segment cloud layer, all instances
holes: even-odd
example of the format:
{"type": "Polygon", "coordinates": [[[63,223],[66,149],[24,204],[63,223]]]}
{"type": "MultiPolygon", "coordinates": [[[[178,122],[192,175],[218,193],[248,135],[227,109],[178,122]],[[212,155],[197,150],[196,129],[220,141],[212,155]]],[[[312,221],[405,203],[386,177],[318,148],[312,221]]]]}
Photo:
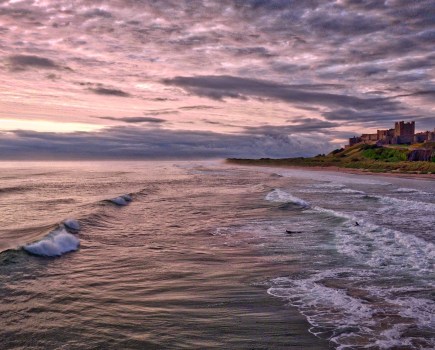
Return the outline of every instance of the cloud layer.
{"type": "Polygon", "coordinates": [[[258,135],[254,132],[239,134],[222,134],[206,131],[174,131],[162,129],[146,129],[135,127],[114,127],[98,132],[78,132],[66,134],[23,131],[0,133],[0,148],[4,150],[3,159],[31,159],[35,160],[54,159],[119,159],[164,158],[169,159],[184,158],[223,157],[245,157],[249,158],[270,157],[280,158],[298,156],[305,151],[307,146],[311,147],[311,152],[321,153],[323,149],[331,147],[326,136],[319,135],[315,141],[310,137],[297,134],[293,135],[285,135],[281,133],[268,131],[264,134],[258,135]]]}
{"type": "Polygon", "coordinates": [[[234,146],[245,156],[307,155],[328,152],[354,134],[389,127],[397,120],[415,120],[418,130],[434,129],[435,59],[435,2],[431,0],[410,1],[406,0],[221,0],[140,0],[30,0],[14,1],[2,0],[0,4],[0,120],[27,120],[57,123],[94,124],[104,130],[90,133],[36,133],[31,130],[1,134],[0,154],[28,155],[79,157],[78,149],[84,157],[112,157],[212,156],[234,155],[234,146]],[[113,151],[99,154],[95,141],[113,151]],[[114,149],[105,146],[114,140],[118,140],[114,149]],[[52,148],[44,148],[41,139],[52,148]],[[87,150],[78,143],[89,146],[87,150]]]}

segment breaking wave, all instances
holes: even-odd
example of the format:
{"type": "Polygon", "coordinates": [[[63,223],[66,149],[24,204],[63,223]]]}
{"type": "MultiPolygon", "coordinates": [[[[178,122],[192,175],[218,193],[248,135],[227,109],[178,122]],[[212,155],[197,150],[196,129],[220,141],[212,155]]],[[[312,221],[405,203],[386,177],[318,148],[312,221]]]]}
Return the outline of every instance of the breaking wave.
{"type": "Polygon", "coordinates": [[[302,207],[309,207],[310,205],[308,202],[302,199],[292,195],[289,193],[283,190],[279,189],[274,189],[274,190],[270,192],[266,195],[265,200],[273,202],[284,203],[292,203],[302,207]]]}
{"type": "Polygon", "coordinates": [[[413,194],[430,195],[431,193],[426,192],[411,188],[398,188],[393,192],[399,193],[403,193],[408,194],[406,193],[413,194]]]}
{"type": "Polygon", "coordinates": [[[68,232],[64,227],[60,227],[50,233],[39,241],[23,246],[23,249],[29,253],[34,255],[48,257],[57,257],[69,252],[76,251],[79,247],[80,243],[78,238],[74,235],[68,232]]]}
{"type": "Polygon", "coordinates": [[[382,203],[396,205],[394,206],[408,210],[410,209],[420,211],[420,210],[435,211],[435,204],[426,202],[417,201],[409,199],[401,199],[388,196],[376,196],[382,203]]]}
{"type": "MultiPolygon", "coordinates": [[[[81,228],[79,221],[75,219],[69,218],[63,221],[59,226],[44,237],[38,241],[23,245],[21,248],[25,251],[33,255],[48,257],[58,257],[66,253],[78,250],[80,245],[80,241],[77,235],[81,228]]],[[[119,206],[124,206],[132,201],[132,195],[126,194],[107,200],[119,206]]]]}
{"type": "Polygon", "coordinates": [[[110,202],[115,204],[119,206],[124,206],[128,205],[128,203],[132,201],[132,197],[128,194],[126,194],[107,200],[110,202]]]}

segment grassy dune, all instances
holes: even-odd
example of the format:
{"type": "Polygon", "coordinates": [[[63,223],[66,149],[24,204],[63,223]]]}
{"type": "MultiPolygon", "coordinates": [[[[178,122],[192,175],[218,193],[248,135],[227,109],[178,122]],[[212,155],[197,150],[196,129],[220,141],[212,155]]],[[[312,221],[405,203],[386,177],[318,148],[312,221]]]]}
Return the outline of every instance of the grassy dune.
{"type": "MultiPolygon", "coordinates": [[[[424,174],[435,174],[435,158],[430,161],[407,161],[407,155],[410,151],[410,146],[404,146],[377,147],[373,145],[359,144],[346,149],[336,150],[326,155],[319,155],[315,157],[307,158],[302,157],[294,158],[272,159],[268,158],[254,159],[247,159],[229,158],[226,162],[247,165],[291,166],[314,167],[336,167],[352,169],[362,169],[374,172],[423,173],[424,174]]],[[[435,150],[435,145],[425,145],[435,150]]]]}

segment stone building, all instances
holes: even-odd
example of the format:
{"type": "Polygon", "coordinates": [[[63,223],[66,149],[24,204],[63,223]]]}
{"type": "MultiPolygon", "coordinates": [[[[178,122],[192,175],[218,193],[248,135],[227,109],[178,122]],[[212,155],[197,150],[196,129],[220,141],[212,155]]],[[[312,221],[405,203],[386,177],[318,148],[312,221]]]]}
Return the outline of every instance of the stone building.
{"type": "Polygon", "coordinates": [[[380,145],[385,144],[392,144],[395,140],[395,129],[388,129],[384,130],[377,130],[377,142],[378,140],[380,145]]]}
{"type": "Polygon", "coordinates": [[[355,136],[349,139],[349,144],[345,147],[350,147],[359,143],[375,143],[379,146],[391,144],[405,144],[420,143],[430,141],[435,142],[435,130],[422,132],[415,134],[415,121],[407,122],[401,121],[395,123],[394,129],[378,130],[376,134],[363,134],[360,136],[355,136]]]}
{"type": "Polygon", "coordinates": [[[417,133],[414,136],[414,143],[420,143],[429,141],[435,142],[435,128],[433,132],[429,131],[428,131],[417,133]]]}
{"type": "Polygon", "coordinates": [[[361,142],[362,142],[361,137],[353,136],[355,137],[349,138],[349,145],[345,147],[350,147],[361,142]]]}
{"type": "Polygon", "coordinates": [[[361,137],[362,142],[369,142],[374,141],[374,142],[378,140],[378,135],[376,134],[362,134],[361,137]]]}
{"type": "Polygon", "coordinates": [[[415,121],[409,122],[400,121],[395,123],[394,133],[394,137],[396,138],[395,143],[398,144],[402,144],[413,143],[414,139],[415,129],[415,121]]]}

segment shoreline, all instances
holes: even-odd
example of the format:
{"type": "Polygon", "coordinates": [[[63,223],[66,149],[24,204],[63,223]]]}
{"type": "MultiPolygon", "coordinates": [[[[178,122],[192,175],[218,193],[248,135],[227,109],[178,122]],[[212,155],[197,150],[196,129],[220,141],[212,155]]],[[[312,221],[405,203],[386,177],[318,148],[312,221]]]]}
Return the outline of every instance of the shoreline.
{"type": "Polygon", "coordinates": [[[324,171],[331,171],[335,172],[352,174],[357,175],[364,175],[381,176],[402,178],[417,179],[423,179],[435,181],[435,174],[412,174],[396,172],[373,172],[369,170],[362,169],[346,168],[335,166],[311,166],[293,165],[253,164],[245,164],[234,162],[229,162],[225,162],[229,164],[234,164],[244,166],[254,166],[261,167],[278,168],[297,169],[301,170],[324,171]]]}

